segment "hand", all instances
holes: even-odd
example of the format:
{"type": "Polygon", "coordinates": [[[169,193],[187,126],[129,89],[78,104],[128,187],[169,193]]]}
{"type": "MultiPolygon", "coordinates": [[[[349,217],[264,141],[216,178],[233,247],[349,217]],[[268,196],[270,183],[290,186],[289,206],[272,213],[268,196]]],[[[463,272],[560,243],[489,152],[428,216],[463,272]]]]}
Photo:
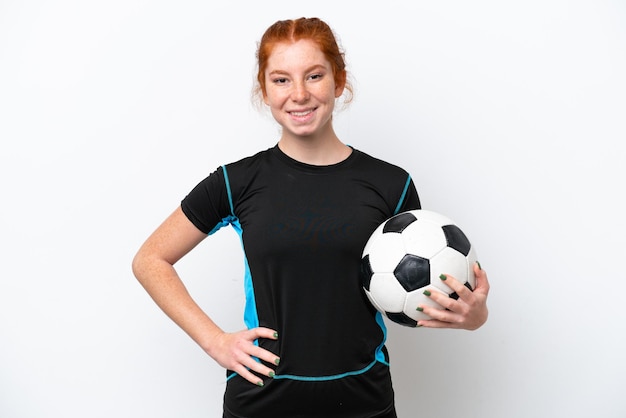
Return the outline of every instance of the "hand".
{"type": "Polygon", "coordinates": [[[452,328],[474,330],[480,327],[486,322],[488,315],[488,311],[486,302],[490,287],[487,278],[486,272],[480,268],[479,264],[475,262],[474,271],[476,279],[476,285],[474,291],[470,290],[453,277],[448,275],[442,275],[442,281],[445,276],[445,284],[458,294],[459,298],[455,300],[440,292],[432,292],[428,297],[445,309],[440,309],[422,305],[419,308],[432,319],[418,321],[418,326],[434,328],[452,328]]]}
{"type": "Polygon", "coordinates": [[[260,327],[252,329],[231,333],[222,332],[215,337],[211,348],[207,351],[210,356],[223,367],[237,373],[242,377],[250,382],[259,386],[263,386],[263,381],[257,376],[251,372],[251,370],[261,375],[273,377],[275,371],[258,361],[254,357],[270,363],[278,365],[280,360],[278,356],[254,344],[254,341],[259,338],[266,338],[275,340],[279,337],[275,331],[267,328],[260,327]]]}

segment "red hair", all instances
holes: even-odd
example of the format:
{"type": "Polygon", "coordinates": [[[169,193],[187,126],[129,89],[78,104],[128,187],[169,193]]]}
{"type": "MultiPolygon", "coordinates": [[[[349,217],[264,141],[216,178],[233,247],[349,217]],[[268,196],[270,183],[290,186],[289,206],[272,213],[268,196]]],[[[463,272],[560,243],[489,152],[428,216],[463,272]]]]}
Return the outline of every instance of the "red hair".
{"type": "MultiPolygon", "coordinates": [[[[316,43],[329,62],[331,66],[336,86],[343,86],[352,95],[352,88],[347,79],[346,65],[344,59],[344,54],[341,50],[331,28],[323,21],[318,18],[303,18],[298,19],[277,21],[266,30],[261,39],[256,53],[258,70],[257,77],[258,84],[254,92],[263,96],[266,94],[265,72],[268,60],[276,44],[286,42],[296,42],[303,39],[310,40],[316,43]]],[[[344,101],[349,102],[349,97],[344,101]]]]}

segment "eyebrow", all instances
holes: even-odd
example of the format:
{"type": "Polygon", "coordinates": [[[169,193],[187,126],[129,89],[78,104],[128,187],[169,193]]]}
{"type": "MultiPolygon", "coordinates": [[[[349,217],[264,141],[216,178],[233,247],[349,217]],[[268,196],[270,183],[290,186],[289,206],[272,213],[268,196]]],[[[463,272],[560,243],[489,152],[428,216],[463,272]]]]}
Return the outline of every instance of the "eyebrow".
{"type": "MultiPolygon", "coordinates": [[[[324,65],[320,64],[316,64],[306,69],[304,72],[307,73],[320,69],[321,70],[327,70],[327,69],[324,65]]],[[[288,71],[277,69],[279,70],[274,70],[268,73],[268,75],[288,75],[289,73],[288,71]]]]}

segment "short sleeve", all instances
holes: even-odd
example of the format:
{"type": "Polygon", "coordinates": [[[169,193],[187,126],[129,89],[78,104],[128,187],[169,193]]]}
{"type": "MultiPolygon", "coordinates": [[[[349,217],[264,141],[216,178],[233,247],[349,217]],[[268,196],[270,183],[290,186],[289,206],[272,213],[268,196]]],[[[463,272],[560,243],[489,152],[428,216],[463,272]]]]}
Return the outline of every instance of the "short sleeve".
{"type": "Polygon", "coordinates": [[[223,167],[220,167],[195,186],[185,198],[181,201],[181,208],[183,212],[192,223],[201,231],[207,234],[211,234],[223,226],[225,222],[231,215],[228,194],[226,186],[223,167]]]}

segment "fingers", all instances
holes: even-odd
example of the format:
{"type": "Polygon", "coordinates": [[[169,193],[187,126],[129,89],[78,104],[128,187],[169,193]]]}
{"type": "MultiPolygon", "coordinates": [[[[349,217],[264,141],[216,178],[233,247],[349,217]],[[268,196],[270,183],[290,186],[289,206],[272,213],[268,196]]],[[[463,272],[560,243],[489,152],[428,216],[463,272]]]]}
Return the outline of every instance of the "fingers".
{"type": "Polygon", "coordinates": [[[474,265],[474,272],[476,279],[476,287],[475,291],[487,295],[490,289],[490,286],[487,277],[486,271],[482,269],[480,264],[477,261],[474,265]]]}
{"type": "MultiPolygon", "coordinates": [[[[266,362],[277,366],[280,362],[280,358],[275,354],[257,345],[253,344],[249,354],[253,357],[257,358],[266,362]]],[[[259,338],[266,338],[276,340],[278,336],[277,332],[267,329],[261,328],[250,330],[254,335],[256,334],[255,340],[259,338]]],[[[262,365],[260,373],[273,378],[273,370],[262,365]]],[[[255,363],[260,364],[256,360],[255,363]]]]}
{"type": "Polygon", "coordinates": [[[444,308],[454,310],[453,307],[457,305],[453,303],[459,300],[465,301],[473,297],[473,291],[470,289],[469,284],[462,283],[454,277],[446,274],[442,274],[438,277],[445,288],[446,286],[453,292],[449,294],[454,294],[457,296],[451,297],[445,297],[446,295],[441,295],[442,297],[438,299],[445,303],[444,308]]]}
{"type": "Polygon", "coordinates": [[[273,378],[275,374],[275,370],[265,365],[265,363],[274,365],[278,365],[280,361],[279,357],[273,353],[255,344],[254,341],[260,338],[277,340],[278,336],[277,332],[268,328],[258,327],[245,332],[249,343],[246,347],[241,363],[245,368],[240,367],[237,371],[243,378],[259,386],[263,386],[263,381],[251,371],[253,371],[261,375],[273,378]],[[264,363],[258,360],[264,361],[264,363]]]}
{"type": "MultiPolygon", "coordinates": [[[[435,306],[431,306],[427,304],[422,304],[417,308],[432,319],[418,321],[418,326],[422,327],[441,328],[459,328],[462,321],[462,314],[458,312],[461,305],[457,300],[450,298],[448,294],[438,291],[428,291],[424,293],[431,301],[435,302],[435,306]]],[[[452,280],[447,277],[445,281],[452,280]]],[[[466,290],[470,290],[462,286],[466,290]]]]}
{"type": "Polygon", "coordinates": [[[274,377],[275,373],[273,369],[267,366],[266,364],[278,365],[280,361],[279,357],[273,353],[255,344],[255,340],[262,338],[277,340],[278,335],[275,331],[267,328],[254,328],[254,329],[231,333],[223,333],[220,337],[219,344],[216,344],[217,348],[210,353],[213,358],[222,366],[235,372],[248,381],[259,386],[263,386],[263,380],[258,375],[274,377]],[[266,362],[265,364],[259,360],[266,362]]]}
{"type": "Polygon", "coordinates": [[[472,330],[479,328],[486,321],[488,313],[486,305],[486,301],[489,290],[489,285],[486,274],[477,262],[474,268],[476,279],[475,291],[472,291],[453,277],[448,275],[441,275],[439,279],[459,297],[453,299],[446,293],[434,291],[425,293],[430,299],[445,309],[441,309],[423,304],[417,308],[432,319],[418,321],[418,326],[437,328],[456,328],[472,330]]]}

